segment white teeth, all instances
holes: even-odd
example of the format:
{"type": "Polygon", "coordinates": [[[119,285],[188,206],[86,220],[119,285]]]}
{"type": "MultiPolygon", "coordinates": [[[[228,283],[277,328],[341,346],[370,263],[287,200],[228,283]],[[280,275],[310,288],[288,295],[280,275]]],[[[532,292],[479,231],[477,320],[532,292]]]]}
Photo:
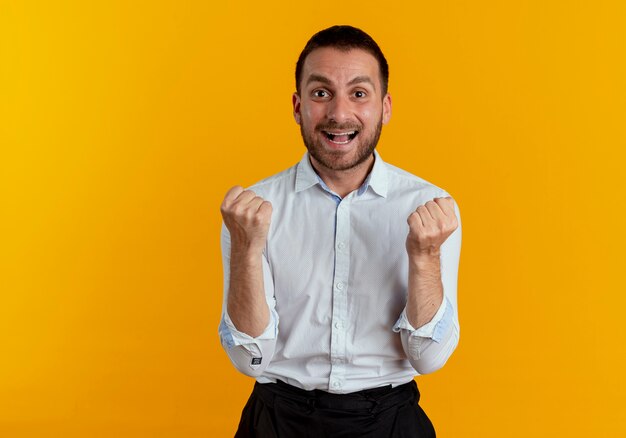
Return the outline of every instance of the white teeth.
{"type": "Polygon", "coordinates": [[[351,135],[355,133],[355,131],[351,131],[343,133],[335,133],[327,131],[329,134],[337,136],[344,135],[351,135]]]}
{"type": "Polygon", "coordinates": [[[324,131],[328,140],[329,141],[335,144],[339,145],[343,145],[347,144],[353,140],[356,135],[358,131],[354,130],[352,131],[351,131],[335,133],[328,131],[324,131]],[[348,140],[344,141],[339,141],[333,140],[338,136],[349,136],[348,140]]]}

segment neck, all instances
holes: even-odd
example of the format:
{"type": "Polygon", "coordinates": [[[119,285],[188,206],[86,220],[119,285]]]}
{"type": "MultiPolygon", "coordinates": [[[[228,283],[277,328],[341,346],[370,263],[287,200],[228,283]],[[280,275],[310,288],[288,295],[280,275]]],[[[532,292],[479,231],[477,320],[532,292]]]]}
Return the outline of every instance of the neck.
{"type": "Polygon", "coordinates": [[[354,167],[344,170],[335,170],[327,168],[310,155],[310,161],[314,169],[327,186],[334,192],[342,198],[361,186],[370,172],[374,164],[374,154],[372,153],[364,162],[354,167]]]}

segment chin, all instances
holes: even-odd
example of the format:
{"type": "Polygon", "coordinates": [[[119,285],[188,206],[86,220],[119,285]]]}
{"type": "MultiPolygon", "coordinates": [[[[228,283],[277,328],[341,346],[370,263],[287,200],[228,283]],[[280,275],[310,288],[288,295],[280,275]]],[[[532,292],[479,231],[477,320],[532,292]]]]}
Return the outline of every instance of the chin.
{"type": "Polygon", "coordinates": [[[364,163],[370,157],[374,150],[364,156],[353,154],[355,153],[343,154],[325,154],[311,153],[311,150],[309,149],[310,154],[315,160],[319,164],[328,169],[336,171],[343,171],[355,168],[364,163]]]}

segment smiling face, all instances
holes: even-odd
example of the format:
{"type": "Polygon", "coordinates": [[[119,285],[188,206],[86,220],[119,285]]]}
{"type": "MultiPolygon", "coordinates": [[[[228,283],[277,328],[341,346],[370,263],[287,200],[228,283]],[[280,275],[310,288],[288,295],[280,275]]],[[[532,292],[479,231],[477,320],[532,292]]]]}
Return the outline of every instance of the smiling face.
{"type": "Polygon", "coordinates": [[[293,104],[294,116],[301,129],[303,140],[315,165],[334,171],[349,170],[369,161],[378,142],[383,124],[387,123],[391,114],[391,99],[389,95],[382,95],[379,67],[376,58],[364,50],[358,49],[343,51],[330,47],[314,49],[307,57],[304,63],[299,93],[293,94],[293,104]]]}

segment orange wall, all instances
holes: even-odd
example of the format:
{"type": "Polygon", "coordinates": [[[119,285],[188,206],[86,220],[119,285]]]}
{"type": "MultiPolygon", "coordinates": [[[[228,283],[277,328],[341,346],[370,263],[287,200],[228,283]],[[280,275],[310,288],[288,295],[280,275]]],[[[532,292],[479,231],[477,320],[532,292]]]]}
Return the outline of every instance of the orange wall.
{"type": "Polygon", "coordinates": [[[533,1],[377,2],[332,0],[308,3],[186,2],[54,2],[4,1],[0,7],[0,253],[0,437],[176,437],[231,436],[253,382],[232,369],[217,337],[222,282],[218,240],[221,196],[235,183],[247,185],[296,163],[304,151],[290,108],[295,59],[308,38],[317,30],[341,22],[363,27],[379,42],[390,62],[394,113],[378,147],[384,159],[448,189],[458,201],[463,215],[464,236],[459,289],[461,344],[445,369],[418,379],[425,407],[443,437],[626,437],[626,336],[624,328],[624,149],[626,145],[626,8],[623,1],[533,1]]]}

